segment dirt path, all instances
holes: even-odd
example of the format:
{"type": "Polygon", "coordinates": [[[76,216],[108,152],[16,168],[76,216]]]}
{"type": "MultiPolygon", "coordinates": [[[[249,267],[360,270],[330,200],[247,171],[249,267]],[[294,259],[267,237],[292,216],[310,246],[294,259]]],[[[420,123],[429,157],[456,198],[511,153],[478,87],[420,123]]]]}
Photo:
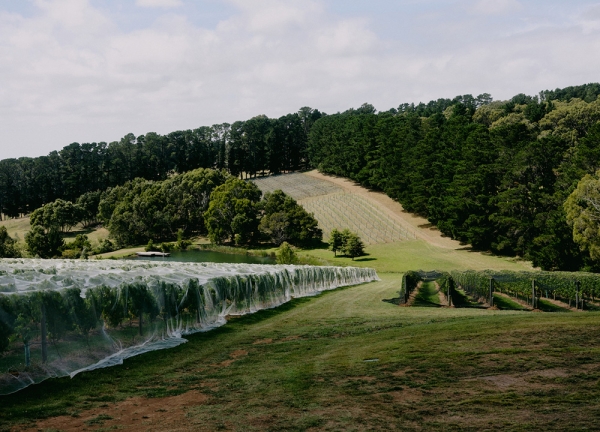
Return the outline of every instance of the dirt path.
{"type": "Polygon", "coordinates": [[[405,211],[400,203],[395,201],[382,192],[371,191],[346,178],[339,177],[321,174],[316,170],[304,173],[304,174],[321,180],[333,183],[351,193],[356,194],[370,201],[399,224],[411,232],[415,234],[417,238],[425,241],[430,244],[447,249],[460,249],[466,247],[455,240],[442,236],[441,232],[434,227],[424,218],[412,214],[405,211]]]}

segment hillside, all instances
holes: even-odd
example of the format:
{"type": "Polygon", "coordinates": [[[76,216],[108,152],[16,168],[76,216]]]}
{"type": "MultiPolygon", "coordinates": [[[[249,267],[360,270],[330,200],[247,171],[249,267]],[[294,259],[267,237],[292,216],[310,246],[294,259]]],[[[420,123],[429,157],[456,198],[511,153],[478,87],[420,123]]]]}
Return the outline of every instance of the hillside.
{"type": "MultiPolygon", "coordinates": [[[[24,218],[8,219],[0,222],[0,226],[5,226],[9,235],[24,247],[25,242],[24,241],[25,235],[31,228],[29,217],[22,217],[24,218]]],[[[102,240],[108,237],[108,232],[104,227],[90,228],[83,228],[80,226],[76,226],[70,231],[66,233],[64,237],[66,242],[73,240],[77,234],[86,234],[94,247],[102,240]]]]}
{"type": "Polygon", "coordinates": [[[393,200],[383,193],[369,190],[347,179],[324,175],[315,170],[305,173],[297,173],[261,178],[253,180],[264,193],[279,189],[292,196],[309,211],[313,213],[323,231],[325,241],[332,228],[349,228],[357,231],[362,238],[366,240],[368,256],[350,262],[345,258],[334,258],[333,253],[322,249],[311,250],[304,253],[340,264],[375,267],[378,271],[402,272],[413,269],[430,269],[449,270],[457,268],[487,269],[485,268],[520,270],[531,269],[531,263],[508,258],[498,257],[470,250],[468,246],[444,236],[425,219],[406,212],[399,203],[393,200]],[[396,238],[390,238],[389,233],[396,233],[396,238]]]}

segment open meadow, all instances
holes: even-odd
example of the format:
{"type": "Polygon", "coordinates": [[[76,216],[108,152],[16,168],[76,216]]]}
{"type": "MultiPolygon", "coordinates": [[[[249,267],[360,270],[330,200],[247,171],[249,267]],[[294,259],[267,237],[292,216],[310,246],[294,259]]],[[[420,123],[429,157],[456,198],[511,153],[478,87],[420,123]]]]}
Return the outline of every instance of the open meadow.
{"type": "Polygon", "coordinates": [[[377,270],[381,281],[330,291],[315,297],[297,299],[280,307],[237,318],[231,317],[226,325],[215,330],[186,337],[190,342],[169,350],[152,352],[126,360],[123,365],[80,374],[72,378],[51,379],[9,396],[0,397],[0,430],[181,430],[298,431],[313,430],[348,431],[379,430],[595,430],[600,419],[600,315],[596,312],[537,313],[525,310],[504,310],[474,307],[448,308],[435,305],[435,287],[427,285],[420,301],[424,307],[402,307],[387,301],[398,296],[403,273],[409,270],[461,270],[465,269],[532,270],[529,263],[474,252],[441,239],[426,241],[436,233],[415,227],[415,239],[369,244],[362,258],[335,257],[326,249],[302,250],[300,254],[326,260],[331,264],[371,267],[377,270]]]}

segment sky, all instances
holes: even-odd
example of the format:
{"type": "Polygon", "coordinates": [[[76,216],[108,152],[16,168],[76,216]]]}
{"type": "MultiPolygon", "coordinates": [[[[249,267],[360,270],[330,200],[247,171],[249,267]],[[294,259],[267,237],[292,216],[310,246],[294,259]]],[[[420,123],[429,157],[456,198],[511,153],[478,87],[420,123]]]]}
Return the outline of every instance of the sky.
{"type": "Polygon", "coordinates": [[[0,0],[0,159],[27,156],[41,156],[75,142],[112,142],[132,132],[137,136],[149,132],[165,133],[246,119],[261,114],[276,118],[307,106],[332,114],[368,102],[380,110],[459,95],[489,93],[498,101],[523,93],[534,95],[540,91],[600,81],[600,0],[287,0],[0,0]]]}

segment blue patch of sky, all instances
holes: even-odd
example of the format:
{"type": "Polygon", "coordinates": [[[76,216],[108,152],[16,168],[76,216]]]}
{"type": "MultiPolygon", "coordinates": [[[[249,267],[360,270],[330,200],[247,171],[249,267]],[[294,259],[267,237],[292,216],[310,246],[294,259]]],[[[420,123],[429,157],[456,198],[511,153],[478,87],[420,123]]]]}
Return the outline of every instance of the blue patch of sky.
{"type": "Polygon", "coordinates": [[[133,0],[113,0],[109,1],[97,0],[92,0],[91,4],[112,18],[117,25],[124,31],[129,31],[142,29],[147,27],[162,16],[169,14],[175,14],[185,16],[189,22],[196,26],[211,29],[215,28],[219,22],[228,18],[235,12],[235,8],[226,2],[215,0],[207,0],[183,1],[181,6],[169,8],[155,7],[143,7],[137,6],[133,0]]]}
{"type": "Polygon", "coordinates": [[[419,45],[428,45],[436,41],[442,45],[456,37],[462,37],[469,34],[477,34],[478,38],[495,38],[541,26],[569,26],[571,17],[582,13],[592,6],[599,4],[598,0],[580,0],[568,2],[561,0],[522,0],[520,9],[494,15],[483,15],[475,12],[476,0],[323,0],[329,12],[343,16],[367,18],[373,31],[384,39],[415,43],[419,45]],[[451,30],[453,37],[440,39],[441,35],[447,34],[451,30]]]}
{"type": "MultiPolygon", "coordinates": [[[[345,17],[367,18],[371,29],[383,39],[400,40],[416,40],[429,39],[428,34],[439,34],[436,24],[443,30],[448,23],[459,24],[473,23],[488,27],[488,31],[492,33],[516,29],[532,22],[549,25],[565,25],[571,15],[581,13],[591,6],[600,4],[598,0],[579,0],[567,2],[563,0],[520,0],[523,8],[519,11],[503,15],[481,17],[468,12],[479,0],[320,0],[330,14],[345,17]]],[[[163,15],[170,13],[185,15],[192,24],[206,28],[213,28],[221,21],[236,13],[236,7],[229,2],[221,0],[183,0],[181,6],[172,8],[154,8],[137,6],[135,0],[90,0],[92,5],[113,18],[124,31],[144,28],[163,15]]],[[[33,0],[0,0],[0,10],[27,16],[36,15],[39,11],[33,0]]]]}

